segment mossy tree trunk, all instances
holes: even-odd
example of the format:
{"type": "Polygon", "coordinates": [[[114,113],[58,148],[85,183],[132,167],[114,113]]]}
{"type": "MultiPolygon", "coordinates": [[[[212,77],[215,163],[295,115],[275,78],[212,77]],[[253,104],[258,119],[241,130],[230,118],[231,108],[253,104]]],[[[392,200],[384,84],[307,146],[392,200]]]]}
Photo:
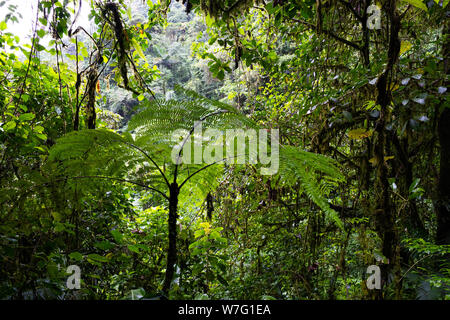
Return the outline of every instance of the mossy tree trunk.
{"type": "MultiPolygon", "coordinates": [[[[380,105],[380,116],[375,130],[377,134],[374,146],[374,153],[377,160],[375,187],[374,217],[377,231],[382,241],[382,254],[388,259],[387,263],[381,266],[382,283],[386,285],[388,281],[388,275],[393,270],[393,265],[397,259],[395,258],[398,241],[397,233],[395,229],[395,209],[391,202],[388,178],[388,169],[384,159],[388,141],[387,136],[386,125],[390,118],[389,107],[392,101],[391,89],[394,72],[394,67],[398,59],[401,45],[399,37],[399,33],[401,25],[400,18],[396,10],[396,0],[391,0],[386,3],[386,11],[389,22],[389,45],[387,55],[388,59],[386,67],[384,71],[377,81],[377,104],[380,105]]],[[[396,286],[401,284],[396,282],[396,286]]],[[[381,294],[378,298],[382,298],[381,294]]]]}

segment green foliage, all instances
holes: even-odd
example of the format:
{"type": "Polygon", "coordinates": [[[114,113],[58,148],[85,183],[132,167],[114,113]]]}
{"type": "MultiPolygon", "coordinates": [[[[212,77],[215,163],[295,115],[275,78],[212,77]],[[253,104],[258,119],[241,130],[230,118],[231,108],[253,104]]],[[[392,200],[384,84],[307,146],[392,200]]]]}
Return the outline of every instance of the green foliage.
{"type": "Polygon", "coordinates": [[[341,182],[345,181],[344,177],[339,170],[336,162],[331,159],[324,156],[312,153],[306,152],[292,146],[284,146],[280,152],[280,171],[279,175],[284,184],[291,186],[295,185],[300,181],[308,197],[326,213],[329,218],[335,222],[341,228],[343,228],[343,223],[336,212],[330,208],[329,204],[326,198],[330,191],[341,182]],[[322,181],[329,186],[323,189],[319,183],[317,178],[322,176],[322,181]]]}
{"type": "MultiPolygon", "coordinates": [[[[161,100],[149,101],[141,104],[142,111],[135,115],[128,124],[127,131],[121,135],[108,129],[86,130],[73,132],[58,140],[57,145],[51,149],[49,161],[61,161],[61,171],[75,178],[80,177],[98,176],[109,177],[127,177],[134,182],[163,191],[167,181],[173,181],[176,166],[172,161],[172,150],[179,141],[173,141],[172,136],[175,130],[192,130],[195,121],[202,121],[204,125],[224,126],[241,125],[249,120],[230,107],[201,97],[192,98],[193,92],[185,92],[191,96],[189,101],[169,101],[161,100]],[[167,167],[167,171],[162,169],[167,167]]],[[[202,172],[190,186],[202,192],[206,192],[214,183],[214,179],[220,171],[208,169],[202,172]]],[[[179,165],[177,172],[180,184],[194,172],[202,168],[202,165],[179,165]]]]}
{"type": "MultiPolygon", "coordinates": [[[[366,28],[364,7],[354,1],[182,1],[87,1],[92,34],[76,17],[81,1],[41,0],[30,38],[19,39],[14,30],[21,17],[18,6],[0,1],[5,17],[0,23],[0,299],[112,299],[139,300],[160,299],[172,264],[174,268],[167,297],[183,299],[449,299],[448,176],[448,71],[448,1],[389,1],[394,14],[382,6],[381,30],[366,28]],[[264,176],[258,163],[237,164],[233,159],[216,159],[218,163],[191,163],[199,149],[179,149],[187,138],[198,138],[199,121],[204,129],[278,129],[280,144],[277,174],[264,176]],[[365,284],[367,266],[376,264],[382,268],[382,291],[369,291],[365,284]],[[68,290],[66,267],[77,264],[82,271],[81,290],[68,290]]],[[[202,156],[225,141],[220,134],[202,139],[202,156]]],[[[244,157],[256,156],[246,143],[244,157]]],[[[273,144],[267,152],[273,155],[277,149],[273,144]]]]}
{"type": "MultiPolygon", "coordinates": [[[[200,260],[193,265],[191,275],[194,279],[204,277],[207,283],[217,281],[224,286],[228,286],[228,283],[224,277],[226,273],[226,265],[227,257],[223,253],[223,249],[227,247],[227,240],[220,235],[221,227],[212,229],[208,222],[200,223],[200,228],[194,232],[195,239],[196,240],[189,245],[189,249],[193,257],[199,256],[200,260]]],[[[198,279],[196,281],[202,280],[198,279]]]]}
{"type": "MultiPolygon", "coordinates": [[[[205,169],[205,164],[174,164],[174,148],[179,141],[173,141],[173,133],[177,130],[185,130],[183,141],[191,136],[196,122],[200,121],[204,127],[227,129],[255,126],[251,121],[229,105],[203,97],[191,91],[183,91],[189,100],[178,101],[174,100],[154,100],[140,104],[141,110],[129,121],[126,132],[121,135],[107,129],[87,130],[71,133],[60,139],[55,147],[51,149],[49,161],[62,161],[63,172],[75,178],[80,177],[124,177],[139,184],[163,191],[167,182],[177,177],[180,185],[188,178],[190,193],[195,191],[200,198],[206,194],[216,183],[220,171],[216,169],[205,169]],[[191,174],[202,169],[201,174],[191,178],[191,174]],[[162,167],[167,168],[164,172],[160,171],[162,167]]],[[[316,155],[287,146],[281,148],[280,157],[281,166],[279,172],[280,177],[288,186],[301,181],[308,196],[342,228],[342,223],[335,212],[330,208],[322,191],[317,185],[317,174],[323,175],[328,183],[343,181],[343,177],[332,160],[324,156],[316,155]]],[[[203,142],[203,152],[209,142],[203,142]]],[[[250,152],[248,146],[245,152],[250,152]]]]}

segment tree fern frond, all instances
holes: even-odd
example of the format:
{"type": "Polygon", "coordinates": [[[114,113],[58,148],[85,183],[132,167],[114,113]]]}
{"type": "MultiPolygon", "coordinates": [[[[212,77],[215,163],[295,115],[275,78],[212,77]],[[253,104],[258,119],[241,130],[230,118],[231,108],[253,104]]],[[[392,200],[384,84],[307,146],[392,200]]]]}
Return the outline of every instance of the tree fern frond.
{"type": "Polygon", "coordinates": [[[284,183],[288,185],[294,185],[300,180],[308,197],[325,212],[328,218],[335,222],[338,226],[342,228],[343,224],[338,215],[333,209],[331,209],[325,196],[328,193],[323,193],[320,186],[322,184],[317,180],[317,175],[326,176],[328,181],[341,182],[344,178],[337,166],[337,164],[333,159],[320,155],[300,150],[291,146],[284,146],[280,148],[280,162],[279,175],[284,183]]]}

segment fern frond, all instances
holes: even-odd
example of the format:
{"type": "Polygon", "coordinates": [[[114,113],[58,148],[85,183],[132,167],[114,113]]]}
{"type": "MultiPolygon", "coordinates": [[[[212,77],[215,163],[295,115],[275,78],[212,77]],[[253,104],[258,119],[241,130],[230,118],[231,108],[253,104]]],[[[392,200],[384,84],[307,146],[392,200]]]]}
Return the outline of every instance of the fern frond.
{"type": "Polygon", "coordinates": [[[323,210],[328,218],[333,221],[342,228],[343,224],[338,215],[329,205],[324,193],[321,189],[321,182],[317,180],[317,176],[325,176],[329,183],[334,182],[340,182],[344,181],[344,177],[340,171],[336,162],[332,159],[325,156],[304,151],[292,146],[282,146],[280,149],[280,162],[279,175],[282,181],[288,185],[294,185],[300,180],[308,197],[318,206],[323,210]]]}

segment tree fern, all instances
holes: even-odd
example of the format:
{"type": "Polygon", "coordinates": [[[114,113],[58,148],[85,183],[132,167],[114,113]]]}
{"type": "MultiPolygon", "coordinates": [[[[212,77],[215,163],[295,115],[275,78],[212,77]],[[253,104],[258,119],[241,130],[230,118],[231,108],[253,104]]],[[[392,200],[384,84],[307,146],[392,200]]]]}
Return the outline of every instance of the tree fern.
{"type": "MultiPolygon", "coordinates": [[[[86,130],[71,133],[60,139],[51,150],[49,160],[54,161],[58,160],[66,175],[74,176],[124,178],[137,184],[158,190],[167,197],[170,184],[174,181],[200,200],[215,186],[221,173],[222,160],[215,165],[195,164],[173,164],[171,157],[172,151],[177,142],[172,140],[172,133],[176,130],[185,130],[191,135],[196,121],[201,121],[204,128],[211,127],[223,129],[242,128],[258,128],[253,122],[229,105],[203,97],[194,92],[177,88],[187,99],[183,100],[160,100],[146,101],[140,105],[140,110],[129,122],[126,130],[122,135],[106,129],[86,130]]],[[[335,162],[328,157],[304,151],[292,146],[280,146],[279,175],[285,184],[290,185],[301,182],[308,197],[326,213],[328,217],[341,226],[342,224],[337,215],[329,206],[326,198],[330,185],[326,189],[322,188],[324,181],[342,181],[343,177],[340,173],[335,162]]],[[[246,146],[245,153],[248,158],[251,149],[246,146]]],[[[203,150],[209,142],[203,141],[203,150]]]]}
{"type": "MultiPolygon", "coordinates": [[[[72,178],[109,179],[132,183],[158,193],[168,200],[169,213],[168,217],[169,241],[165,279],[162,290],[167,294],[170,288],[174,274],[177,257],[177,229],[178,209],[181,191],[191,194],[194,198],[203,199],[210,190],[215,187],[222,172],[220,169],[226,159],[219,159],[206,165],[202,163],[193,164],[179,161],[184,147],[199,125],[222,130],[236,128],[256,128],[253,122],[232,107],[225,104],[202,97],[191,91],[184,91],[178,88],[189,99],[183,100],[158,100],[148,101],[142,104],[140,112],[131,119],[126,132],[122,135],[106,129],[88,130],[71,133],[60,139],[55,147],[51,148],[49,161],[58,164],[61,170],[61,175],[67,175],[72,178]],[[172,138],[172,134],[177,130],[185,130],[178,141],[172,138]],[[175,150],[175,162],[172,156],[175,147],[181,147],[175,150]]],[[[326,175],[330,179],[341,180],[342,178],[334,163],[328,158],[299,150],[294,147],[281,147],[279,157],[280,169],[278,174],[288,183],[302,182],[307,195],[315,203],[333,220],[342,228],[342,223],[335,212],[330,208],[320,189],[316,175],[326,175]]],[[[217,138],[202,142],[202,156],[207,146],[217,142],[217,138]]],[[[242,152],[251,157],[252,148],[246,146],[242,152]]]]}

